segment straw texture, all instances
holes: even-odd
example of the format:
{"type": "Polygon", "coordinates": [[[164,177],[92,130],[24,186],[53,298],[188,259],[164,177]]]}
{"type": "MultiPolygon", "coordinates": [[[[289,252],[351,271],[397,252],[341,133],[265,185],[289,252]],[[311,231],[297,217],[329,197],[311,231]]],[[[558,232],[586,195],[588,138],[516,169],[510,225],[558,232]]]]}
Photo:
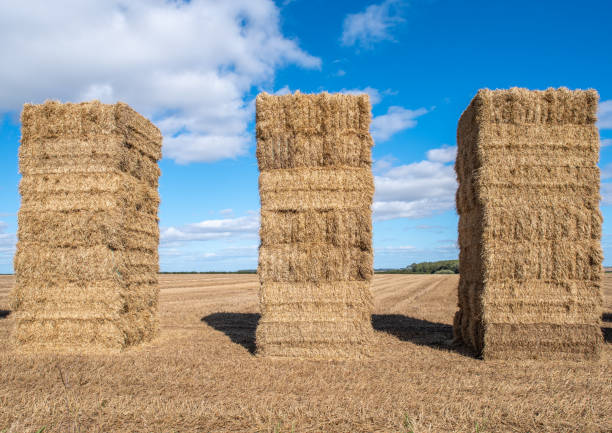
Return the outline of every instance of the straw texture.
{"type": "Polygon", "coordinates": [[[20,348],[36,350],[43,347],[71,350],[102,349],[119,349],[151,339],[156,334],[158,290],[157,284],[159,232],[157,214],[159,200],[157,188],[160,173],[157,162],[161,157],[161,134],[154,125],[124,104],[107,105],[97,102],[74,104],[46,103],[39,105],[25,104],[22,114],[22,139],[19,151],[21,207],[18,216],[18,241],[15,259],[16,286],[12,295],[16,326],[14,337],[20,348]]]}
{"type": "Polygon", "coordinates": [[[484,359],[595,359],[599,357],[603,340],[600,327],[602,304],[601,280],[602,276],[601,226],[602,218],[599,209],[599,134],[595,125],[598,96],[595,91],[571,91],[565,88],[540,91],[513,88],[509,90],[480,90],[460,119],[458,129],[458,153],[455,167],[459,183],[457,198],[460,256],[459,310],[455,316],[454,335],[483,355],[484,359]]]}
{"type": "Polygon", "coordinates": [[[371,322],[372,300],[370,292],[370,282],[373,272],[371,206],[374,189],[371,167],[370,106],[368,95],[356,96],[324,93],[315,95],[298,94],[275,96],[262,93],[256,99],[257,157],[260,171],[259,186],[261,202],[261,219],[258,275],[261,283],[260,297],[261,317],[256,334],[258,355],[277,357],[301,357],[315,359],[359,358],[368,354],[373,336],[371,322]]]}

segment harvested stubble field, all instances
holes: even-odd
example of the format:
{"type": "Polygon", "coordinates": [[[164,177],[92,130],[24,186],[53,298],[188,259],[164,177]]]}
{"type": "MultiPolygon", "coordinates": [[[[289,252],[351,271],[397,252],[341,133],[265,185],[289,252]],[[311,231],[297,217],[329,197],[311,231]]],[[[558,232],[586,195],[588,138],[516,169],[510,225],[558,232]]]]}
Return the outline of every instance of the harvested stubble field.
{"type": "Polygon", "coordinates": [[[372,320],[379,340],[374,357],[366,361],[330,362],[261,359],[253,356],[255,328],[258,320],[257,277],[253,275],[162,275],[160,302],[161,335],[146,345],[113,354],[59,355],[53,353],[19,354],[7,342],[13,320],[8,309],[8,294],[14,282],[13,277],[0,275],[0,400],[0,432],[33,432],[46,425],[46,432],[447,432],[612,432],[612,276],[606,275],[604,282],[604,331],[606,339],[601,362],[573,362],[493,361],[485,363],[450,345],[458,279],[455,275],[376,275],[372,284],[376,310],[372,320]]]}

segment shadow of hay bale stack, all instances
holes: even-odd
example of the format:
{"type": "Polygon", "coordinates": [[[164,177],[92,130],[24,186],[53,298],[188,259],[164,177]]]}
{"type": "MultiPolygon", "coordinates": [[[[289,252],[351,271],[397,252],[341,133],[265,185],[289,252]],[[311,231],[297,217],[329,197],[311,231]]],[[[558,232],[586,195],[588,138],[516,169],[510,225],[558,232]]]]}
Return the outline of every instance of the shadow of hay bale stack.
{"type": "Polygon", "coordinates": [[[457,197],[460,255],[459,309],[454,324],[455,335],[488,359],[598,359],[602,345],[600,322],[602,310],[602,253],[600,244],[602,217],[599,210],[599,134],[595,125],[598,96],[595,91],[570,91],[566,89],[535,91],[514,88],[509,90],[480,90],[460,119],[458,129],[458,153],[455,167],[459,182],[457,197]]]}
{"type": "Polygon", "coordinates": [[[261,202],[261,216],[259,264],[261,318],[256,333],[258,355],[280,357],[302,357],[316,359],[358,358],[368,354],[373,336],[370,318],[373,307],[370,286],[373,270],[371,207],[374,190],[371,168],[370,105],[368,96],[329,94],[306,95],[298,93],[292,95],[274,96],[263,93],[257,97],[256,108],[257,157],[260,171],[259,186],[261,202]]]}
{"type": "Polygon", "coordinates": [[[16,286],[11,296],[15,317],[14,339],[21,348],[50,347],[64,349],[120,348],[151,339],[157,328],[156,316],[158,296],[157,277],[159,232],[157,214],[159,204],[158,189],[159,168],[157,162],[161,157],[161,133],[153,124],[124,104],[107,105],[97,102],[74,104],[46,103],[39,105],[25,105],[22,114],[22,138],[19,152],[22,202],[18,217],[18,240],[15,262],[16,286]]]}

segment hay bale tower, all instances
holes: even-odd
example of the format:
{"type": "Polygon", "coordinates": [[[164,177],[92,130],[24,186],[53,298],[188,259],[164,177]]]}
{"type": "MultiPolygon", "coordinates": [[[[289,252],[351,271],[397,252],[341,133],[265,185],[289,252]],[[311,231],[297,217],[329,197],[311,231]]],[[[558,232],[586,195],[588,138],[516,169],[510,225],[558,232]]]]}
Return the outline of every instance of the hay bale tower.
{"type": "Polygon", "coordinates": [[[151,339],[156,331],[158,252],[159,232],[157,215],[159,200],[157,188],[160,173],[157,162],[161,156],[161,133],[154,125],[124,104],[107,105],[97,102],[73,104],[47,102],[41,105],[25,105],[22,114],[22,138],[19,153],[21,206],[18,216],[18,243],[14,263],[17,284],[11,297],[16,320],[14,335],[18,347],[36,349],[44,346],[60,349],[118,349],[151,339]]]}
{"type": "Polygon", "coordinates": [[[259,186],[261,205],[259,264],[261,318],[256,335],[258,354],[277,357],[301,357],[317,359],[358,358],[368,353],[373,331],[371,324],[372,300],[370,290],[370,282],[373,272],[371,209],[374,187],[371,169],[370,105],[368,95],[357,96],[327,93],[308,95],[297,93],[292,95],[272,96],[264,93],[259,95],[256,102],[257,157],[260,171],[259,186]]]}
{"type": "Polygon", "coordinates": [[[455,167],[459,183],[457,198],[460,256],[459,310],[455,318],[454,335],[488,359],[597,359],[603,343],[600,326],[601,308],[602,251],[600,244],[602,217],[599,210],[599,134],[595,125],[598,96],[595,91],[570,91],[564,88],[535,91],[514,88],[509,90],[480,90],[461,117],[458,126],[458,153],[455,167]]]}

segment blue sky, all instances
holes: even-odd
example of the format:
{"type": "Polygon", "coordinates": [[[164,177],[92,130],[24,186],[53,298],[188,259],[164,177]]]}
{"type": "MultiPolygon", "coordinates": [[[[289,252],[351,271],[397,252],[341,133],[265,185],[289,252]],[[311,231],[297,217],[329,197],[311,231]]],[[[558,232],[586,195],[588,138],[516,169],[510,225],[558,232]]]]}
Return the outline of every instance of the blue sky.
{"type": "Polygon", "coordinates": [[[0,272],[12,272],[17,212],[19,208],[17,154],[19,142],[19,113],[24,102],[101,100],[108,103],[124,101],[154,121],[164,133],[160,219],[161,230],[160,261],[163,271],[254,269],[257,264],[259,198],[254,133],[254,98],[259,91],[277,92],[366,91],[373,101],[374,170],[377,190],[374,205],[375,267],[402,267],[416,261],[456,258],[457,217],[454,208],[455,177],[453,167],[457,119],[479,88],[505,88],[516,86],[542,90],[549,87],[594,88],[600,92],[600,123],[605,265],[612,265],[612,159],[612,36],[609,28],[612,15],[611,1],[518,1],[508,2],[435,0],[392,1],[254,0],[209,1],[115,0],[85,2],[77,1],[7,0],[0,5],[0,116],[0,272]]]}

